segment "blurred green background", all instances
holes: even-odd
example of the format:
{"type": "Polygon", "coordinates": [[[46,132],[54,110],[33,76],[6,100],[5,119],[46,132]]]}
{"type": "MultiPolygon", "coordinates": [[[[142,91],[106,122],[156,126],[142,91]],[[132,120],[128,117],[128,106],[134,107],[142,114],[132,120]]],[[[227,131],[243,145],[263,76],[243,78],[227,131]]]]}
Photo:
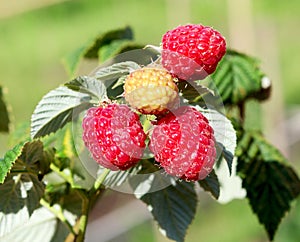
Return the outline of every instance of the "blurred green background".
{"type": "MultiPolygon", "coordinates": [[[[42,1],[32,0],[24,0],[20,3],[13,1],[1,1],[0,12],[0,84],[5,87],[5,98],[12,111],[12,130],[22,122],[28,122],[36,104],[48,91],[69,80],[61,61],[63,57],[101,32],[129,25],[133,28],[137,42],[147,44],[159,45],[162,34],[180,24],[191,23],[200,23],[214,27],[226,37],[229,46],[257,57],[261,60],[262,66],[273,82],[273,94],[271,99],[263,105],[264,123],[267,137],[285,153],[299,170],[299,135],[300,91],[299,71],[300,55],[300,20],[299,16],[300,4],[298,0],[283,1],[275,0],[213,0],[89,0],[71,0],[67,1],[51,0],[42,1]]],[[[205,194],[201,194],[201,200],[197,216],[189,230],[187,242],[227,242],[254,242],[267,241],[267,237],[252,212],[246,201],[234,201],[225,205],[220,205],[208,198],[205,194]]],[[[298,242],[300,237],[300,200],[284,220],[275,239],[278,242],[298,242]]],[[[113,241],[137,241],[165,241],[156,232],[151,222],[147,221],[113,241]]],[[[1,156],[10,146],[8,136],[1,134],[1,156]]],[[[79,74],[88,74],[93,69],[80,68],[79,74]]]]}

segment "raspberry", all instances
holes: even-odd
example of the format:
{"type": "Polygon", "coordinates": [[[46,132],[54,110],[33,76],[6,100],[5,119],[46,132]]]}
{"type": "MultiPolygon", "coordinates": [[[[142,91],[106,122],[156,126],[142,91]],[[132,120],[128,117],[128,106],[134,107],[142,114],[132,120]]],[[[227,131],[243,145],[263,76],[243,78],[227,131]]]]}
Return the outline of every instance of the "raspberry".
{"type": "Polygon", "coordinates": [[[214,72],[218,63],[222,58],[226,51],[226,43],[224,37],[217,31],[207,26],[190,24],[189,25],[181,26],[167,32],[163,35],[162,42],[162,65],[168,70],[179,78],[185,80],[192,80],[203,79],[208,75],[214,72]]]}
{"type": "Polygon", "coordinates": [[[126,78],[124,87],[125,93],[125,98],[128,103],[139,111],[144,114],[152,114],[156,115],[165,113],[169,110],[176,109],[179,105],[179,100],[178,89],[174,81],[178,80],[172,76],[169,72],[164,69],[147,68],[143,68],[133,72],[126,78]]]}
{"type": "Polygon", "coordinates": [[[83,141],[90,152],[94,160],[104,167],[114,170],[119,170],[117,169],[125,170],[135,165],[142,157],[145,146],[145,142],[146,136],[139,120],[139,116],[135,113],[126,105],[110,104],[105,107],[94,107],[89,109],[84,117],[82,125],[83,129],[83,141]]]}
{"type": "Polygon", "coordinates": [[[152,134],[149,147],[153,153],[157,162],[163,167],[168,174],[175,176],[188,181],[195,181],[203,179],[210,173],[215,162],[216,154],[214,135],[214,131],[209,124],[207,119],[198,111],[195,108],[187,106],[183,106],[159,120],[157,124],[154,128],[152,134]]]}

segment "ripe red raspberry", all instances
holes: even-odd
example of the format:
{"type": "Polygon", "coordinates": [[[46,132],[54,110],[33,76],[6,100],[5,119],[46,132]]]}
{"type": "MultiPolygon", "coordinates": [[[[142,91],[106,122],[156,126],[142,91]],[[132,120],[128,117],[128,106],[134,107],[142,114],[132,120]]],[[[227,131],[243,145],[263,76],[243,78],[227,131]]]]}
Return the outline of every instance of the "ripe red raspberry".
{"type": "Polygon", "coordinates": [[[126,78],[124,86],[125,96],[126,101],[132,106],[144,114],[152,114],[157,115],[166,113],[170,110],[175,109],[179,106],[179,98],[178,89],[175,80],[177,81],[177,78],[174,78],[167,70],[163,69],[155,68],[150,68],[148,67],[137,70],[133,72],[126,78]]]}
{"type": "Polygon", "coordinates": [[[173,74],[184,80],[192,80],[203,79],[208,75],[214,72],[218,63],[224,55],[226,51],[226,43],[224,37],[218,32],[210,27],[201,25],[189,24],[190,25],[180,26],[163,34],[162,43],[162,65],[173,74]]]}
{"type": "Polygon", "coordinates": [[[119,170],[117,169],[125,170],[135,165],[142,157],[145,146],[145,142],[146,136],[139,120],[139,116],[135,113],[126,105],[110,104],[105,107],[94,107],[89,109],[84,117],[82,125],[83,129],[83,141],[90,152],[94,160],[104,167],[114,170],[119,170]]]}
{"type": "Polygon", "coordinates": [[[215,161],[216,155],[215,143],[213,130],[209,124],[207,119],[198,111],[194,108],[187,106],[182,106],[174,112],[167,115],[158,121],[153,130],[149,147],[155,156],[155,160],[164,168],[167,173],[189,181],[195,181],[203,179],[211,172],[215,161]]]}

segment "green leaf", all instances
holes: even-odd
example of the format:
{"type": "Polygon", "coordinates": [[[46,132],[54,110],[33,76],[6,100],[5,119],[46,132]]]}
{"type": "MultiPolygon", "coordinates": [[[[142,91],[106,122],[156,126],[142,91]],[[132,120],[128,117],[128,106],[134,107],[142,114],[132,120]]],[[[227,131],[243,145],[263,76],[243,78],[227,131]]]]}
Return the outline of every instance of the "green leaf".
{"type": "Polygon", "coordinates": [[[41,180],[43,176],[44,175],[50,171],[50,163],[54,160],[54,156],[55,152],[53,149],[44,150],[43,144],[42,142],[37,140],[38,141],[27,142],[24,146],[21,154],[12,169],[12,172],[17,173],[30,172],[38,175],[39,176],[39,180],[41,180]]]}
{"type": "Polygon", "coordinates": [[[224,115],[216,110],[210,108],[204,109],[198,106],[194,106],[209,120],[209,123],[213,129],[216,142],[217,158],[216,164],[214,168],[221,186],[220,189],[220,194],[218,198],[218,202],[222,203],[226,203],[234,199],[238,198],[240,199],[245,197],[245,191],[242,187],[241,183],[242,183],[241,179],[236,173],[236,159],[234,162],[234,155],[236,150],[237,142],[237,135],[235,130],[230,120],[224,115]]]}
{"type": "Polygon", "coordinates": [[[239,142],[236,155],[238,156],[238,171],[243,180],[243,186],[247,191],[247,198],[248,198],[253,211],[258,217],[259,221],[264,225],[270,239],[272,241],[279,225],[286,212],[289,211],[291,202],[300,194],[300,180],[293,168],[289,166],[287,161],[283,155],[274,147],[266,141],[259,132],[239,131],[239,142]]]}
{"type": "MultiPolygon", "coordinates": [[[[159,225],[161,232],[166,236],[171,239],[179,242],[183,241],[188,227],[192,221],[194,217],[196,211],[197,203],[197,197],[196,193],[194,189],[194,184],[192,183],[176,181],[176,183],[161,190],[150,193],[143,195],[140,199],[148,205],[148,208],[159,225]]],[[[162,176],[160,181],[156,181],[160,183],[165,183],[162,176]]]]}
{"type": "Polygon", "coordinates": [[[6,153],[3,160],[0,161],[0,167],[1,183],[3,183],[7,174],[11,172],[15,173],[32,172],[40,176],[40,178],[49,171],[49,167],[54,158],[54,151],[50,149],[45,151],[43,150],[43,146],[42,142],[38,141],[31,142],[24,142],[17,145],[11,150],[6,153]]]}
{"type": "Polygon", "coordinates": [[[104,84],[98,80],[91,77],[84,76],[80,76],[67,83],[64,85],[66,86],[72,90],[75,91],[82,93],[87,94],[96,98],[97,98],[98,101],[106,100],[107,98],[106,93],[106,89],[104,84]]]}
{"type": "Polygon", "coordinates": [[[102,81],[107,85],[104,86],[111,86],[112,84],[112,82],[108,83],[108,84],[104,82],[106,81],[110,81],[115,80],[121,77],[141,68],[136,62],[130,61],[126,61],[124,62],[116,63],[112,65],[106,67],[102,67],[95,71],[94,77],[102,81]]]}
{"type": "Polygon", "coordinates": [[[42,137],[58,130],[73,119],[77,117],[80,112],[84,110],[91,105],[90,103],[91,97],[88,95],[73,91],[66,87],[62,86],[49,92],[49,93],[45,95],[36,107],[32,115],[31,120],[31,137],[34,138],[42,137]]]}
{"type": "Polygon", "coordinates": [[[55,232],[52,237],[50,241],[50,242],[54,242],[65,241],[65,239],[66,239],[70,232],[66,226],[66,225],[62,223],[59,219],[56,219],[55,232]]]}
{"type": "Polygon", "coordinates": [[[66,125],[61,129],[55,133],[55,141],[51,144],[55,147],[57,156],[63,158],[67,158],[71,159],[77,156],[77,152],[74,138],[75,139],[73,131],[73,124],[69,123],[66,125]]]}
{"type": "Polygon", "coordinates": [[[236,139],[237,141],[236,132],[231,122],[226,116],[219,112],[213,109],[205,109],[198,106],[195,106],[197,109],[199,111],[208,119],[209,123],[213,129],[214,131],[215,140],[216,140],[218,147],[221,151],[221,154],[227,163],[229,169],[230,175],[232,172],[232,163],[237,143],[236,139]]]}
{"type": "Polygon", "coordinates": [[[70,54],[63,59],[63,63],[64,63],[66,69],[70,75],[71,76],[73,76],[78,66],[81,59],[84,58],[94,59],[98,59],[98,53],[100,48],[107,45],[116,40],[131,40],[133,39],[133,35],[132,31],[130,27],[127,27],[115,30],[100,34],[90,41],[89,41],[83,46],[70,53],[70,54]]]}
{"type": "Polygon", "coordinates": [[[0,191],[1,195],[0,200],[0,237],[9,233],[24,223],[28,221],[30,217],[39,206],[40,199],[44,194],[45,185],[41,180],[42,176],[49,171],[49,167],[54,155],[50,150],[43,151],[43,144],[39,141],[32,141],[20,146],[19,150],[21,149],[17,158],[14,156],[15,162],[10,172],[7,176],[4,183],[0,185],[0,191]]]}
{"type": "Polygon", "coordinates": [[[1,185],[4,181],[7,175],[10,171],[17,159],[20,155],[22,151],[24,144],[24,142],[17,145],[12,149],[6,152],[3,159],[0,159],[0,183],[1,185]]]}
{"type": "Polygon", "coordinates": [[[25,221],[30,217],[34,210],[38,208],[40,200],[44,193],[44,184],[39,180],[37,175],[28,173],[22,173],[17,174],[10,174],[8,175],[4,184],[0,185],[0,191],[1,195],[0,202],[0,226],[2,231],[9,231],[20,224],[18,221],[25,221]],[[9,215],[14,214],[16,215],[9,215]]]}
{"type": "Polygon", "coordinates": [[[11,212],[10,208],[15,212],[22,208],[22,206],[26,206],[30,215],[36,208],[39,204],[39,201],[44,191],[44,184],[40,181],[41,175],[43,175],[49,171],[50,162],[53,158],[53,154],[49,154],[48,151],[44,151],[42,142],[38,141],[34,141],[28,142],[22,147],[21,153],[19,152],[17,159],[14,154],[15,161],[10,173],[6,178],[4,184],[0,185],[0,190],[4,190],[2,194],[6,192],[6,196],[0,198],[0,205],[2,202],[3,206],[0,206],[0,211],[5,212],[11,212]],[[23,205],[17,206],[10,205],[15,201],[12,200],[16,200],[23,205]],[[26,198],[23,202],[21,198],[26,198]]]}
{"type": "Polygon", "coordinates": [[[0,132],[8,132],[9,130],[9,115],[7,107],[3,97],[3,89],[0,85],[0,117],[0,132]]]}
{"type": "Polygon", "coordinates": [[[73,216],[78,217],[81,215],[81,207],[82,199],[78,194],[78,190],[77,192],[74,188],[73,190],[70,185],[66,182],[59,182],[56,180],[54,180],[54,177],[50,178],[47,175],[47,181],[48,183],[46,187],[45,194],[43,198],[51,207],[55,204],[59,205],[60,206],[62,210],[67,211],[73,214],[73,216]]]}
{"type": "MultiPolygon", "coordinates": [[[[237,104],[243,102],[247,99],[253,97],[259,99],[263,96],[262,93],[270,91],[270,85],[266,87],[263,83],[264,79],[264,75],[260,69],[259,64],[257,60],[244,54],[232,50],[228,50],[227,52],[219,64],[215,73],[211,75],[213,85],[215,85],[219,93],[222,98],[224,104],[237,104]]],[[[269,97],[267,95],[265,98],[269,97]]]]}
{"type": "Polygon", "coordinates": [[[133,38],[133,34],[132,30],[128,25],[127,27],[115,30],[110,31],[100,35],[94,39],[93,44],[88,47],[84,56],[84,57],[89,58],[98,58],[98,52],[100,48],[111,43],[112,41],[119,40],[132,40],[133,38]]]}
{"type": "Polygon", "coordinates": [[[114,84],[111,88],[111,89],[115,89],[119,87],[124,85],[127,77],[126,75],[121,77],[120,77],[114,84]]]}
{"type": "Polygon", "coordinates": [[[220,194],[220,186],[217,175],[216,174],[214,170],[212,170],[212,172],[203,180],[199,180],[198,182],[201,187],[206,191],[211,193],[212,196],[216,199],[218,199],[220,194]]]}
{"type": "MultiPolygon", "coordinates": [[[[3,241],[28,242],[37,241],[50,242],[57,232],[59,228],[61,232],[61,227],[57,228],[58,221],[53,213],[42,207],[36,210],[32,216],[26,221],[25,221],[19,226],[8,232],[0,236],[0,240],[3,241]]],[[[65,237],[60,237],[59,240],[54,241],[60,241],[65,237]]],[[[66,232],[62,233],[59,234],[66,236],[66,232]]]]}
{"type": "MultiPolygon", "coordinates": [[[[154,165],[150,160],[142,159],[138,164],[131,168],[125,171],[110,171],[105,180],[102,184],[107,188],[123,191],[128,189],[128,184],[132,188],[134,193],[138,198],[148,192],[156,191],[157,189],[154,188],[156,184],[155,183],[153,177],[158,175],[161,176],[166,176],[159,170],[158,166],[154,166],[154,165]],[[146,187],[143,187],[143,183],[146,184],[146,187]],[[155,174],[158,170],[159,174],[155,174]]],[[[105,169],[103,167],[99,166],[97,173],[97,176],[100,176],[105,169]]],[[[170,183],[166,185],[170,185],[170,183]]],[[[132,192],[132,190],[129,191],[132,192]]]]}
{"type": "MultiPolygon", "coordinates": [[[[110,171],[105,180],[103,183],[104,187],[112,189],[117,190],[119,189],[116,187],[120,187],[126,184],[129,180],[131,178],[137,175],[139,171],[141,168],[141,166],[137,165],[126,171],[110,171]]],[[[97,172],[97,176],[100,176],[104,169],[103,167],[99,166],[99,168],[97,172]]]]}
{"type": "MultiPolygon", "coordinates": [[[[222,144],[217,142],[216,144],[217,148],[217,152],[221,153],[220,154],[220,158],[223,158],[227,163],[227,164],[229,171],[230,176],[232,173],[232,166],[234,157],[234,153],[232,153],[226,149],[226,147],[222,144]]],[[[218,159],[220,160],[218,161],[217,166],[219,166],[221,161],[222,161],[222,159],[218,159]]]]}
{"type": "Polygon", "coordinates": [[[26,207],[23,207],[22,209],[18,211],[19,212],[5,214],[5,213],[0,211],[0,241],[2,241],[2,237],[7,234],[14,230],[18,227],[23,225],[24,223],[28,221],[30,217],[28,211],[26,207]]]}
{"type": "Polygon", "coordinates": [[[208,96],[209,96],[212,98],[214,98],[214,91],[196,82],[192,82],[180,81],[177,85],[180,93],[183,98],[190,104],[199,104],[200,100],[204,99],[205,101],[208,96]]]}
{"type": "Polygon", "coordinates": [[[102,82],[103,82],[106,88],[108,97],[111,99],[115,99],[119,97],[124,91],[123,86],[122,88],[123,81],[125,76],[132,72],[141,68],[136,62],[130,61],[126,61],[124,62],[116,63],[109,66],[98,68],[100,69],[96,70],[93,76],[102,82]]]}
{"type": "Polygon", "coordinates": [[[70,185],[66,182],[54,183],[49,183],[48,177],[47,176],[47,181],[48,183],[46,187],[44,198],[52,207],[54,204],[58,204],[63,200],[64,200],[66,195],[70,193],[70,185]]]}
{"type": "Polygon", "coordinates": [[[119,54],[129,51],[142,48],[145,46],[136,43],[130,40],[122,39],[118,40],[115,40],[111,42],[111,43],[100,48],[98,54],[100,63],[110,59],[114,57],[119,54]]]}

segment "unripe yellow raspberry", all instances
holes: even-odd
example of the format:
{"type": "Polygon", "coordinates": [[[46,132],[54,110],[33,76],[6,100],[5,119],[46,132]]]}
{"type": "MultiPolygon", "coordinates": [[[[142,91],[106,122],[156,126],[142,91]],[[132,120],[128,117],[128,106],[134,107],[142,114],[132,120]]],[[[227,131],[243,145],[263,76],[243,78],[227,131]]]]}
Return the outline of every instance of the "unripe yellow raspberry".
{"type": "Polygon", "coordinates": [[[179,105],[179,98],[178,89],[175,80],[176,80],[169,72],[164,69],[152,68],[146,68],[137,70],[133,72],[126,78],[124,87],[125,93],[125,98],[128,103],[139,111],[144,114],[152,114],[156,115],[165,113],[169,110],[176,109],[179,105]]]}

